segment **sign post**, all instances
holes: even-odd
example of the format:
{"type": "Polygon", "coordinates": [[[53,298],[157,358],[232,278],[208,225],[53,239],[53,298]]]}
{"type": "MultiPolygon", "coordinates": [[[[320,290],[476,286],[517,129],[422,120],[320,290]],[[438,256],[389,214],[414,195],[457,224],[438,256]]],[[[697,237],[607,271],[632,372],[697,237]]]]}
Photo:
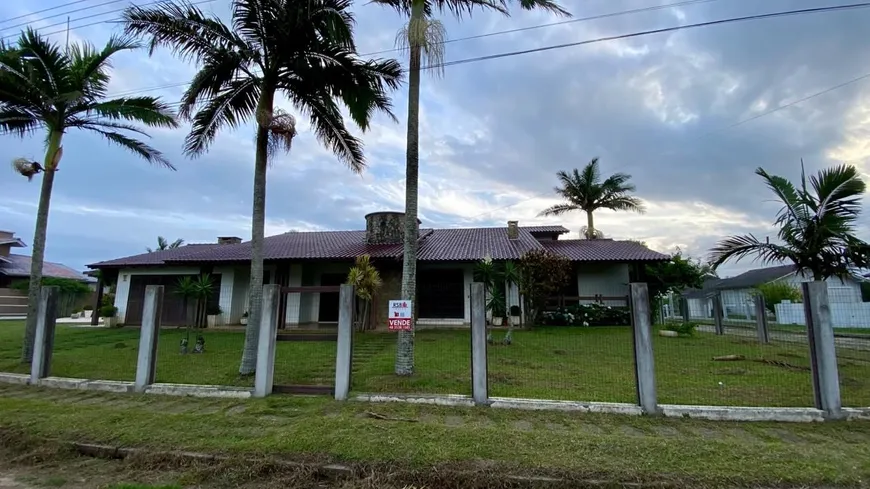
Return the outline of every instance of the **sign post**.
{"type": "Polygon", "coordinates": [[[412,302],[407,300],[390,300],[388,318],[389,330],[394,331],[408,331],[412,330],[413,316],[412,309],[412,302]]]}

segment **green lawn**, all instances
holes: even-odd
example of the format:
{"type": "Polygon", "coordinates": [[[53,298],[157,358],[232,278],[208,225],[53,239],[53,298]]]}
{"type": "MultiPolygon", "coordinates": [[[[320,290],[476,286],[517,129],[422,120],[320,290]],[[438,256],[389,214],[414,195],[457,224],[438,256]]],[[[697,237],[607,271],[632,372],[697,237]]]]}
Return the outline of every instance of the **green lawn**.
{"type": "MultiPolygon", "coordinates": [[[[787,343],[760,345],[752,338],[697,333],[693,338],[654,338],[658,393],[660,403],[749,406],[812,406],[812,389],[806,345],[787,343]],[[713,357],[739,355],[740,361],[713,361],[713,357]]],[[[631,329],[626,327],[586,328],[539,327],[531,331],[516,331],[512,346],[490,345],[488,363],[490,396],[606,402],[636,402],[631,329]]],[[[416,372],[412,377],[396,377],[393,372],[397,336],[392,332],[355,334],[352,392],[470,394],[470,335],[468,330],[422,330],[416,334],[415,360],[416,372]]],[[[139,330],[125,328],[109,330],[57,326],[52,374],[58,376],[114,380],[134,380],[139,330]]],[[[241,331],[203,331],[207,353],[180,355],[179,344],[186,331],[171,329],[161,331],[158,353],[157,382],[251,386],[252,378],[240,378],[237,372],[244,335],[241,331]]],[[[278,342],[275,371],[275,384],[331,385],[334,377],[335,344],[331,342],[278,342]]],[[[870,406],[870,352],[840,348],[839,352],[842,399],[845,406],[870,406]]],[[[18,361],[23,326],[22,322],[0,322],[0,371],[28,371],[18,361]]],[[[493,333],[499,341],[504,332],[493,333]]]]}

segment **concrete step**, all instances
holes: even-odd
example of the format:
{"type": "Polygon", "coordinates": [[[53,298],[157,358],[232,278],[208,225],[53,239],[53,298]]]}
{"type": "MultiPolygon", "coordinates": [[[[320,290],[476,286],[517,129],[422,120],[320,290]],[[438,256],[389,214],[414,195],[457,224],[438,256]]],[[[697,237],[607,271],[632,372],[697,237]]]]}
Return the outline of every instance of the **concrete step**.
{"type": "Polygon", "coordinates": [[[27,297],[27,291],[21,291],[16,289],[4,288],[0,288],[0,296],[14,296],[27,297]]]}
{"type": "Polygon", "coordinates": [[[26,314],[27,308],[27,303],[20,305],[0,305],[0,315],[21,315],[26,314]]]}
{"type": "Polygon", "coordinates": [[[23,304],[26,305],[28,301],[27,297],[21,296],[6,296],[0,295],[0,306],[5,305],[19,305],[23,304]]]}

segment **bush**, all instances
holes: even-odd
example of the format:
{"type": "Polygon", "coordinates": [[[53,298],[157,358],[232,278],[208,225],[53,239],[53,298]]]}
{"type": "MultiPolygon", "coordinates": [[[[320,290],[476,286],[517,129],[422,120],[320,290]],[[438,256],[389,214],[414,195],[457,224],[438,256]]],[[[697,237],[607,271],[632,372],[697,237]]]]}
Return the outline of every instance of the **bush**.
{"type": "Polygon", "coordinates": [[[110,317],[115,317],[118,311],[116,307],[112,305],[103,305],[100,309],[100,316],[105,318],[110,317]]]}
{"type": "MultiPolygon", "coordinates": [[[[42,277],[42,286],[51,286],[58,287],[60,294],[78,296],[89,294],[91,291],[86,283],[71,279],[51,277],[42,277]]],[[[26,292],[29,288],[29,280],[23,279],[14,281],[10,284],[10,288],[17,290],[26,292]]]]}
{"type": "Polygon", "coordinates": [[[794,303],[802,303],[802,294],[800,290],[788,283],[784,282],[770,282],[759,286],[755,289],[764,297],[766,308],[770,311],[775,313],[775,305],[780,303],[786,299],[794,303]]]}
{"type": "Polygon", "coordinates": [[[86,305],[82,307],[83,311],[91,311],[93,310],[93,306],[91,305],[86,305]]]}
{"type": "Polygon", "coordinates": [[[664,325],[663,329],[673,331],[677,333],[681,336],[693,336],[698,325],[697,323],[689,322],[669,322],[664,325]]]}
{"type": "Polygon", "coordinates": [[[602,305],[597,303],[591,304],[580,304],[558,309],[554,311],[543,312],[542,321],[544,325],[563,326],[616,326],[631,325],[631,319],[629,311],[626,307],[615,307],[602,305]]]}

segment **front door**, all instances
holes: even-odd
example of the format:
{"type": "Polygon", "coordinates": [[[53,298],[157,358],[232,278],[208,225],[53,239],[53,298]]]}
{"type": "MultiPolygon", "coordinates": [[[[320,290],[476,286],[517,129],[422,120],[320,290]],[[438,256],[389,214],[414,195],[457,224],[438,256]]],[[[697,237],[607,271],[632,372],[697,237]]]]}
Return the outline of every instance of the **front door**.
{"type": "MultiPolygon", "coordinates": [[[[319,306],[318,322],[337,322],[339,314],[339,292],[322,292],[318,294],[320,295],[319,306]]],[[[325,273],[321,275],[321,286],[338,286],[346,282],[346,274],[338,273],[325,273]]]]}

